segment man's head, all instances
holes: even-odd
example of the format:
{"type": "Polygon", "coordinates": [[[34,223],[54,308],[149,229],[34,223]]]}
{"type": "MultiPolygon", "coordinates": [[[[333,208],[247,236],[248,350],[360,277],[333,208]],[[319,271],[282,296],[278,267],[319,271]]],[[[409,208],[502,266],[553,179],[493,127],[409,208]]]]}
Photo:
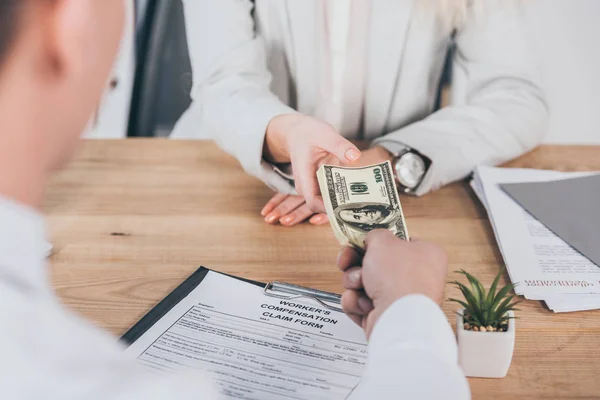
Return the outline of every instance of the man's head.
{"type": "MultiPolygon", "coordinates": [[[[69,157],[77,146],[78,138],[97,105],[111,69],[121,36],[124,22],[124,1],[118,0],[0,0],[0,173],[7,174],[2,168],[11,168],[13,176],[18,173],[23,173],[22,179],[33,179],[43,171],[47,172],[62,165],[69,157]]],[[[6,185],[7,176],[0,176],[0,195],[5,189],[6,185]]]]}

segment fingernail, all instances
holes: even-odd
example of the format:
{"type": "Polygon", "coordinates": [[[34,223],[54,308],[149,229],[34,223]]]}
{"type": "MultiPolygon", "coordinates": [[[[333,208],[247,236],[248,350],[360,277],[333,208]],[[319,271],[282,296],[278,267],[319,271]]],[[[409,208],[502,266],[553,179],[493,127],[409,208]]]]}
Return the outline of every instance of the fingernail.
{"type": "Polygon", "coordinates": [[[267,209],[266,207],[262,209],[260,213],[263,217],[267,214],[267,209]]]}
{"type": "Polygon", "coordinates": [[[359,307],[365,314],[369,313],[372,309],[372,304],[370,300],[366,298],[361,296],[360,298],[359,296],[358,303],[359,307]]]}
{"type": "Polygon", "coordinates": [[[292,216],[288,216],[284,217],[279,221],[283,224],[288,224],[294,221],[294,217],[292,216]]]}
{"type": "Polygon", "coordinates": [[[359,283],[361,279],[361,270],[355,270],[350,273],[350,280],[354,283],[359,283]]]}
{"type": "Polygon", "coordinates": [[[318,215],[311,218],[310,222],[314,224],[318,224],[322,222],[323,222],[323,217],[322,215],[318,215]]]}
{"type": "Polygon", "coordinates": [[[266,222],[272,224],[270,223],[274,223],[279,217],[279,215],[277,214],[269,214],[265,219],[266,222]]]}
{"type": "Polygon", "coordinates": [[[354,149],[349,149],[345,154],[346,158],[350,161],[355,161],[359,159],[360,157],[360,153],[358,150],[354,149]]]}

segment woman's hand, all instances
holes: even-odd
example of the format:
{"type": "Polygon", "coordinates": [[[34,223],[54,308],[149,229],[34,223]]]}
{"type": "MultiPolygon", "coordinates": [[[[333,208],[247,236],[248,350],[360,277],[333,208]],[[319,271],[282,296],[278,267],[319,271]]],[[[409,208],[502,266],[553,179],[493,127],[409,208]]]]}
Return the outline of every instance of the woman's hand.
{"type": "Polygon", "coordinates": [[[303,197],[294,195],[278,194],[270,199],[262,210],[261,215],[265,217],[265,221],[270,224],[275,224],[278,222],[285,226],[292,226],[302,222],[308,219],[311,224],[317,225],[321,225],[328,222],[328,218],[326,214],[316,214],[311,211],[306,204],[303,197]]]}
{"type": "MultiPolygon", "coordinates": [[[[303,197],[294,195],[277,194],[269,200],[261,212],[267,223],[272,224],[280,223],[285,226],[292,226],[309,219],[309,222],[315,225],[320,225],[328,222],[327,214],[321,213],[314,214],[308,207],[303,197]]],[[[391,160],[392,156],[388,151],[381,147],[376,146],[362,152],[362,155],[359,161],[349,165],[357,167],[374,164],[391,160]]]]}
{"type": "Polygon", "coordinates": [[[308,213],[307,209],[314,213],[324,213],[325,209],[318,185],[316,173],[321,164],[346,165],[359,160],[361,154],[357,147],[338,133],[332,126],[318,119],[298,114],[290,114],[288,115],[279,115],[272,119],[267,128],[263,153],[263,157],[268,161],[276,163],[291,163],[297,192],[306,202],[304,214],[308,213]]]}

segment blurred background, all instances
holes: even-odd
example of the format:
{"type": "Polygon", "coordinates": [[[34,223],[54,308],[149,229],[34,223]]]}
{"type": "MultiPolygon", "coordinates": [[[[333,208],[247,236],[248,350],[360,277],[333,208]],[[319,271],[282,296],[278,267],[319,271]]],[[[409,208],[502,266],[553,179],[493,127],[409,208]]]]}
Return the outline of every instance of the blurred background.
{"type": "MultiPolygon", "coordinates": [[[[128,24],[119,57],[106,93],[100,105],[96,120],[86,136],[90,138],[158,137],[168,137],[178,119],[191,103],[189,95],[192,84],[192,77],[185,34],[185,26],[181,0],[130,0],[129,7],[128,24]]],[[[600,144],[600,134],[594,117],[600,113],[600,25],[596,22],[600,13],[600,0],[532,0],[526,2],[527,14],[545,70],[546,88],[551,109],[551,122],[545,142],[561,144],[600,144]]],[[[461,76],[453,76],[449,71],[447,75],[448,86],[461,76]]]]}

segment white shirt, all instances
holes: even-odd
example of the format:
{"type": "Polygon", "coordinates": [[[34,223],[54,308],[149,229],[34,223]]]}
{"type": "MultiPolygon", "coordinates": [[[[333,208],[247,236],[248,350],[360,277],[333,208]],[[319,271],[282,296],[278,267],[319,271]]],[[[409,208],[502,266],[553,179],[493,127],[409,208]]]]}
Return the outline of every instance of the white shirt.
{"type": "MultiPolygon", "coordinates": [[[[541,80],[542,72],[530,34],[530,27],[521,6],[506,6],[505,1],[487,1],[485,13],[472,13],[454,32],[441,26],[438,10],[428,1],[390,0],[354,1],[370,7],[365,58],[366,68],[361,130],[343,134],[350,139],[362,139],[384,147],[392,153],[409,146],[431,159],[432,164],[416,194],[422,194],[468,176],[477,165],[497,165],[519,156],[541,142],[548,119],[548,110],[541,80]],[[453,81],[452,106],[434,111],[440,80],[450,45],[457,47],[452,58],[453,71],[465,78],[453,81]]],[[[265,133],[272,119],[278,115],[297,113],[319,117],[315,111],[321,97],[322,61],[321,46],[328,42],[320,27],[325,25],[322,5],[330,1],[274,0],[256,1],[253,19],[251,0],[183,0],[189,51],[194,81],[191,93],[193,102],[173,131],[171,138],[193,138],[212,137],[222,149],[238,159],[245,170],[279,192],[294,193],[294,185],[263,159],[265,133]]]]}
{"type": "MultiPolygon", "coordinates": [[[[362,138],[363,111],[365,96],[367,46],[370,22],[371,0],[330,0],[322,2],[322,13],[324,17],[323,36],[326,40],[321,49],[321,61],[320,92],[315,108],[314,115],[330,124],[345,137],[362,138]]],[[[396,154],[408,147],[398,141],[394,143],[378,143],[391,153],[396,154]]],[[[274,165],[272,169],[288,180],[294,180],[289,166],[287,172],[274,165]]],[[[419,196],[424,193],[424,188],[418,191],[419,196]]]]}
{"type": "MultiPolygon", "coordinates": [[[[170,399],[218,399],[208,377],[197,371],[190,371],[179,376],[157,376],[126,357],[116,339],[66,310],[51,289],[45,257],[45,231],[43,217],[34,210],[0,197],[0,399],[121,399],[125,400],[170,399]]],[[[357,399],[469,399],[468,383],[457,365],[457,349],[451,328],[440,308],[424,296],[408,296],[399,300],[384,313],[375,327],[369,346],[369,359],[362,382],[350,398],[357,399]]]]}
{"type": "Polygon", "coordinates": [[[343,135],[354,135],[361,130],[365,85],[366,50],[369,24],[370,1],[362,0],[328,0],[323,3],[324,25],[323,29],[326,40],[322,50],[322,62],[321,91],[315,111],[316,116],[328,122],[343,135]]]}

